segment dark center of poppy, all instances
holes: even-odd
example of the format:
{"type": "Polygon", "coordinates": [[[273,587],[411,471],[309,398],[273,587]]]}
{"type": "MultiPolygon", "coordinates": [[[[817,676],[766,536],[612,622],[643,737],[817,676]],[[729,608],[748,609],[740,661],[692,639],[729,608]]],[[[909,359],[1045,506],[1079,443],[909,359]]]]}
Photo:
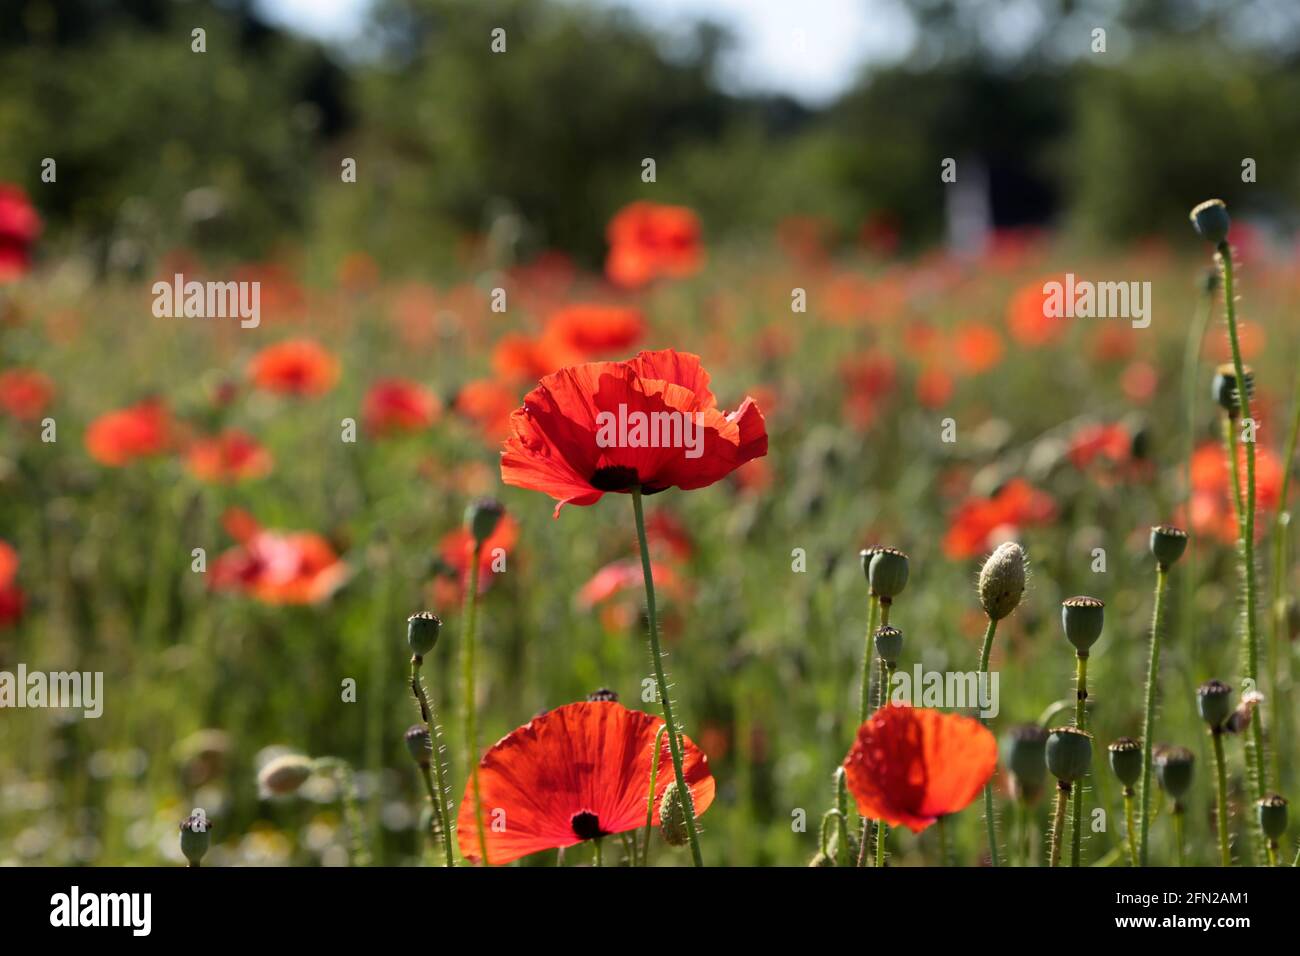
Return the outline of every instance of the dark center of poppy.
{"type": "Polygon", "coordinates": [[[612,492],[629,490],[640,482],[636,469],[628,466],[606,466],[596,470],[590,480],[591,485],[602,492],[612,492]]]}
{"type": "Polygon", "coordinates": [[[601,829],[597,815],[588,811],[580,811],[571,817],[571,827],[576,836],[583,840],[593,839],[604,836],[606,832],[601,829]]]}

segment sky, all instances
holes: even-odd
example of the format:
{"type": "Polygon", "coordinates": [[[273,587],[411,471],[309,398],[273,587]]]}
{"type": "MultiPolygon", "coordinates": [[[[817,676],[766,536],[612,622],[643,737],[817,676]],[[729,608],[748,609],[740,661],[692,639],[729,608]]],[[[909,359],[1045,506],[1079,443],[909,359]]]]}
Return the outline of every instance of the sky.
{"type": "MultiPolygon", "coordinates": [[[[670,33],[688,20],[706,18],[727,25],[736,39],[736,53],[723,63],[722,85],[739,92],[783,92],[811,104],[825,103],[850,85],[863,63],[896,54],[908,43],[909,22],[890,0],[591,0],[598,5],[628,8],[651,24],[670,33]]],[[[361,29],[370,0],[258,0],[262,14],[272,21],[331,42],[346,41],[361,29]]]]}

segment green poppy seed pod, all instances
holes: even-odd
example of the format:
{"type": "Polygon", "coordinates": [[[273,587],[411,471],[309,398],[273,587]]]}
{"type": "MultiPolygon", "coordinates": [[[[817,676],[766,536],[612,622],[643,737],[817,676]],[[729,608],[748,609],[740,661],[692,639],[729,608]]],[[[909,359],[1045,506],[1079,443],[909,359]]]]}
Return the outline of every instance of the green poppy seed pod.
{"type": "Polygon", "coordinates": [[[608,688],[601,688],[587,695],[588,702],[618,702],[619,696],[616,692],[608,688]]]}
{"type": "Polygon", "coordinates": [[[1259,823],[1262,831],[1269,839],[1275,841],[1280,839],[1287,829],[1287,800],[1278,794],[1271,794],[1257,801],[1256,805],[1259,823]]]}
{"type": "MultiPolygon", "coordinates": [[[[1211,397],[1222,407],[1229,416],[1235,417],[1240,411],[1240,398],[1238,394],[1236,370],[1234,363],[1225,363],[1216,367],[1215,373],[1211,385],[1211,397]]],[[[1243,366],[1246,383],[1247,398],[1254,397],[1254,376],[1252,367],[1243,366]]]]}
{"type": "Polygon", "coordinates": [[[1001,620],[1013,612],[1020,603],[1026,585],[1026,564],[1025,553],[1018,543],[1008,542],[999,546],[985,562],[979,576],[978,585],[979,598],[986,613],[991,620],[1001,620]]]}
{"type": "Polygon", "coordinates": [[[1076,649],[1078,656],[1087,657],[1090,649],[1100,636],[1104,625],[1104,604],[1101,600],[1088,596],[1075,596],[1062,601],[1062,622],[1066,638],[1076,649]]]}
{"type": "Polygon", "coordinates": [[[859,555],[862,570],[865,578],[870,584],[870,565],[872,557],[880,549],[876,547],[871,547],[860,550],[859,555]]]}
{"type": "Polygon", "coordinates": [[[1197,232],[1208,241],[1217,246],[1226,241],[1231,221],[1224,202],[1220,199],[1212,199],[1201,203],[1194,207],[1190,214],[1190,218],[1197,232]]]}
{"type": "Polygon", "coordinates": [[[1112,770],[1119,781],[1127,788],[1132,788],[1141,776],[1143,759],[1142,746],[1138,740],[1130,737],[1119,737],[1108,745],[1109,762],[1112,770]]]}
{"type": "Polygon", "coordinates": [[[465,510],[464,523],[465,527],[471,534],[476,543],[481,544],[488,539],[496,529],[504,514],[504,506],[494,498],[480,498],[470,503],[465,510]]]}
{"type": "Polygon", "coordinates": [[[684,806],[675,780],[671,780],[667,785],[662,795],[659,814],[661,835],[666,843],[672,846],[682,846],[688,842],[688,836],[684,806]]]}
{"type": "Polygon", "coordinates": [[[432,652],[438,640],[442,623],[440,619],[430,611],[422,611],[408,618],[408,643],[413,655],[422,658],[432,652]]]}
{"type": "Polygon", "coordinates": [[[1072,727],[1064,727],[1050,730],[1045,749],[1045,761],[1048,770],[1062,782],[1071,783],[1083,777],[1091,765],[1092,753],[1092,738],[1090,734],[1072,727]]]}
{"type": "Polygon", "coordinates": [[[871,592],[886,601],[890,601],[904,590],[909,577],[909,560],[907,555],[897,548],[874,548],[867,567],[867,575],[871,592]]]}
{"type": "Polygon", "coordinates": [[[1040,791],[1046,776],[1045,753],[1048,734],[1046,730],[1035,724],[1027,724],[1014,727],[1005,735],[1003,742],[1004,761],[1011,771],[1018,787],[1025,797],[1031,799],[1040,791]]]}
{"type": "Polygon", "coordinates": [[[405,744],[414,761],[421,767],[426,767],[430,766],[432,752],[430,735],[426,727],[422,725],[412,725],[404,735],[405,744]]]}
{"type": "Polygon", "coordinates": [[[210,846],[210,821],[203,816],[196,814],[180,823],[180,846],[183,854],[190,864],[198,867],[210,846]]]}
{"type": "Polygon", "coordinates": [[[1231,698],[1232,689],[1222,681],[1215,679],[1204,683],[1197,689],[1197,709],[1202,719],[1213,729],[1220,728],[1233,709],[1231,698]]]}
{"type": "Polygon", "coordinates": [[[876,654],[890,666],[895,666],[901,654],[903,642],[903,634],[898,628],[885,624],[877,629],[874,636],[876,654]]]}
{"type": "Polygon", "coordinates": [[[1153,755],[1152,762],[1156,772],[1158,783],[1165,792],[1176,801],[1180,800],[1190,787],[1192,782],[1195,758],[1193,753],[1185,747],[1175,746],[1161,746],[1153,755]]]}
{"type": "Polygon", "coordinates": [[[313,773],[313,761],[308,757],[298,754],[286,754],[268,761],[260,770],[258,776],[259,791],[264,797],[285,796],[296,793],[313,773]]]}
{"type": "Polygon", "coordinates": [[[1167,569],[1179,560],[1186,548],[1188,541],[1188,534],[1181,529],[1167,525],[1160,525],[1151,527],[1149,543],[1150,550],[1161,568],[1167,569]]]}

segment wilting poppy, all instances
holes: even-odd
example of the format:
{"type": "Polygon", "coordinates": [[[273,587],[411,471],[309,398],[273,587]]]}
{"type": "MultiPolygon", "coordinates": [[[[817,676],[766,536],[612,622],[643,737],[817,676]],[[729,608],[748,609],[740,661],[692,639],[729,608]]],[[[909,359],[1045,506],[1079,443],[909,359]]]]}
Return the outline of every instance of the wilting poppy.
{"type": "Polygon", "coordinates": [[[996,543],[991,539],[996,531],[1007,540],[1014,536],[1017,529],[1047,523],[1055,514],[1055,502],[1050,495],[1034,488],[1023,479],[1016,478],[1009,481],[991,498],[971,498],[961,504],[953,515],[943,543],[944,552],[948,557],[956,559],[973,557],[983,552],[996,543]]]}
{"type": "Polygon", "coordinates": [[[417,383],[401,379],[384,379],[374,383],[367,392],[363,404],[363,417],[368,430],[378,435],[388,435],[404,432],[420,431],[428,428],[436,421],[441,411],[441,402],[430,389],[417,383]]]}
{"type": "Polygon", "coordinates": [[[198,438],[191,443],[185,454],[185,465],[192,475],[200,480],[217,483],[229,483],[263,477],[271,471],[273,460],[269,452],[252,436],[238,429],[230,428],[217,435],[198,438]]]}
{"type": "Polygon", "coordinates": [[[174,426],[168,409],[161,400],[150,398],[129,407],[101,415],[88,426],[84,441],[89,454],[99,463],[112,467],[120,467],[138,458],[161,454],[169,448],[174,438],[174,426]]]}
{"type": "MultiPolygon", "coordinates": [[[[664,720],[608,700],[567,704],[538,717],[504,737],[483,756],[478,773],[488,862],[501,865],[538,851],[572,846],[582,841],[645,827],[650,776],[656,736],[664,720]]],[[[705,754],[685,735],[683,775],[692,794],[697,817],[713,802],[715,786],[705,754]]],[[[481,858],[474,811],[472,781],[468,781],[458,816],[457,833],[462,856],[477,863],[481,858]]],[[[656,822],[664,790],[674,777],[667,736],[661,742],[654,801],[656,822]]]]}
{"type": "MultiPolygon", "coordinates": [[[[441,574],[434,584],[435,603],[441,606],[460,603],[468,586],[474,551],[474,539],[470,531],[462,526],[444,535],[437,546],[441,574]]],[[[518,524],[508,512],[503,514],[491,534],[484,540],[480,550],[478,590],[481,595],[491,587],[503,556],[508,557],[515,547],[518,537],[518,524]]]]}
{"type": "Polygon", "coordinates": [[[310,532],[287,532],[262,529],[247,513],[235,510],[224,517],[226,528],[241,543],[217,557],[211,570],[211,587],[215,590],[237,590],[265,604],[292,605],[317,603],[326,599],[346,580],[349,570],[323,536],[310,532]]]}
{"type": "Polygon", "coordinates": [[[700,222],[694,212],[686,207],[639,201],[626,206],[611,219],[607,229],[607,237],[610,247],[606,263],[606,274],[611,281],[624,287],[639,287],[658,277],[685,277],[697,271],[703,259],[700,222]]]}
{"type": "Polygon", "coordinates": [[[0,627],[6,627],[16,622],[21,617],[25,601],[23,592],[16,582],[19,563],[18,555],[14,548],[5,541],[0,540],[0,627]]]}
{"type": "Polygon", "coordinates": [[[254,356],[248,368],[249,379],[259,388],[278,394],[309,396],[323,394],[333,387],[339,375],[338,362],[326,349],[311,339],[295,339],[284,341],[267,347],[254,356]]]}
{"type": "Polygon", "coordinates": [[[0,283],[18,279],[30,269],[31,250],[42,229],[42,220],[20,187],[0,182],[0,283]]]}
{"type": "Polygon", "coordinates": [[[944,816],[960,811],[974,799],[994,773],[997,761],[997,745],[993,734],[973,718],[923,708],[889,705],[880,709],[859,728],[857,737],[844,763],[847,787],[855,798],[859,813],[869,819],[881,820],[892,826],[906,826],[917,834],[944,816]]]}
{"type": "Polygon", "coordinates": [[[766,454],[768,441],[762,414],[752,399],[746,399],[735,412],[725,414],[719,410],[698,356],[669,350],[642,353],[625,362],[598,362],[567,368],[544,378],[511,416],[511,431],[501,458],[502,478],[506,484],[542,491],[557,499],[556,516],[565,504],[592,505],[608,492],[630,492],[639,485],[645,494],[676,486],[686,491],[713,484],[746,462],[766,454]]]}
{"type": "Polygon", "coordinates": [[[38,419],[54,396],[54,386],[50,379],[38,371],[22,368],[11,368],[0,373],[0,411],[19,421],[30,421],[38,419]]]}

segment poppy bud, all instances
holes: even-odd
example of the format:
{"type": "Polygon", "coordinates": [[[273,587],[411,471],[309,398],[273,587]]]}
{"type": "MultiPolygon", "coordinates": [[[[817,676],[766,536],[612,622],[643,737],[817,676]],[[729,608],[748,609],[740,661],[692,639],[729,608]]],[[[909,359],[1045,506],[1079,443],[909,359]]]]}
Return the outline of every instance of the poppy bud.
{"type": "MultiPolygon", "coordinates": [[[[195,814],[180,824],[180,843],[181,851],[191,865],[198,866],[210,846],[210,821],[201,815],[195,814]]],[[[1285,819],[1285,809],[1283,809],[1283,819],[1285,819]]]]}
{"type": "MultiPolygon", "coordinates": [[[[833,826],[827,842],[827,852],[830,859],[829,865],[835,866],[839,857],[839,826],[833,826]]],[[[850,865],[858,859],[860,847],[860,842],[853,828],[849,826],[847,833],[848,860],[852,861],[850,865]]]]}
{"type": "Polygon", "coordinates": [[[618,702],[620,696],[614,691],[607,688],[601,688],[587,695],[588,702],[618,702]]]}
{"type": "Polygon", "coordinates": [[[882,547],[873,549],[866,570],[871,593],[888,602],[903,591],[907,583],[909,574],[909,560],[907,555],[899,549],[882,547]]]}
{"type": "Polygon", "coordinates": [[[1194,754],[1185,747],[1175,746],[1161,746],[1153,756],[1153,765],[1156,771],[1157,779],[1162,789],[1178,802],[1191,786],[1194,766],[1194,754]]]}
{"type": "Polygon", "coordinates": [[[1092,753],[1092,738],[1090,734],[1073,727],[1063,727],[1051,730],[1046,743],[1045,754],[1046,765],[1049,771],[1062,782],[1071,783],[1083,777],[1091,765],[1092,753]]]}
{"type": "Polygon", "coordinates": [[[494,498],[480,498],[470,503],[465,510],[464,521],[465,528],[470,532],[475,542],[480,545],[495,531],[504,513],[504,506],[494,498]]]}
{"type": "Polygon", "coordinates": [[[313,763],[311,759],[299,754],[286,754],[269,760],[260,770],[258,776],[259,791],[263,797],[294,795],[313,773],[313,763]]]}
{"type": "MultiPolygon", "coordinates": [[[[1212,381],[1211,390],[1212,397],[1225,411],[1229,415],[1234,417],[1240,412],[1240,399],[1238,392],[1235,365],[1231,363],[1224,363],[1217,367],[1212,381]]],[[[1247,398],[1254,396],[1254,381],[1253,368],[1243,365],[1246,385],[1247,398]]]]}
{"type": "Polygon", "coordinates": [[[1279,840],[1287,828],[1287,800],[1278,794],[1271,794],[1259,800],[1256,804],[1260,827],[1266,837],[1274,841],[1279,840]]]}
{"type": "Polygon", "coordinates": [[[896,665],[902,649],[903,637],[901,630],[889,625],[883,625],[876,630],[874,637],[876,652],[879,657],[892,667],[896,665]]]}
{"type": "Polygon", "coordinates": [[[833,867],[836,865],[833,857],[825,853],[819,851],[813,856],[808,865],[810,868],[833,867]]]}
{"type": "Polygon", "coordinates": [[[1019,790],[1025,798],[1032,801],[1041,790],[1046,774],[1045,751],[1048,732],[1034,723],[1013,727],[1004,738],[1003,745],[1005,762],[1010,769],[1019,790]]]}
{"type": "Polygon", "coordinates": [[[1231,688],[1220,680],[1210,680],[1201,685],[1197,692],[1197,708],[1202,719],[1213,729],[1218,729],[1228,717],[1231,710],[1231,688]]]}
{"type": "Polygon", "coordinates": [[[1235,734],[1245,731],[1250,725],[1254,709],[1263,699],[1263,695],[1255,690],[1244,693],[1236,709],[1229,715],[1222,726],[1227,732],[1235,734]]]}
{"type": "Polygon", "coordinates": [[[1224,202],[1220,199],[1210,199],[1195,206],[1190,214],[1190,218],[1197,232],[1208,241],[1217,246],[1226,241],[1230,226],[1230,218],[1224,202]]]}
{"type": "Polygon", "coordinates": [[[660,806],[660,831],[665,842],[672,846],[681,846],[689,842],[684,808],[676,782],[672,780],[667,785],[662,796],[660,806]]]}
{"type": "Polygon", "coordinates": [[[989,618],[994,621],[1001,620],[1014,611],[1021,601],[1026,582],[1025,553],[1018,543],[1008,542],[999,546],[984,563],[978,582],[978,591],[981,603],[989,618]]]}
{"type": "Polygon", "coordinates": [[[1151,527],[1149,543],[1150,551],[1156,559],[1159,567],[1167,569],[1177,562],[1184,552],[1188,541],[1188,536],[1186,532],[1176,527],[1165,525],[1151,527]]]}
{"type": "Polygon", "coordinates": [[[1108,748],[1110,766],[1115,775],[1126,789],[1131,789],[1142,774],[1142,744],[1132,737],[1120,737],[1113,741],[1108,748]]]}
{"type": "Polygon", "coordinates": [[[1104,604],[1101,600],[1087,596],[1077,596],[1069,598],[1062,602],[1062,621],[1066,638],[1076,649],[1078,656],[1087,657],[1090,649],[1102,632],[1104,621],[1104,604]]]}
{"type": "Polygon", "coordinates": [[[442,624],[441,620],[430,611],[422,611],[408,618],[408,643],[414,656],[422,658],[432,652],[437,642],[442,624]]]}
{"type": "Polygon", "coordinates": [[[422,725],[414,725],[409,728],[404,737],[407,749],[419,767],[429,767],[431,758],[431,739],[427,728],[422,725]]]}

